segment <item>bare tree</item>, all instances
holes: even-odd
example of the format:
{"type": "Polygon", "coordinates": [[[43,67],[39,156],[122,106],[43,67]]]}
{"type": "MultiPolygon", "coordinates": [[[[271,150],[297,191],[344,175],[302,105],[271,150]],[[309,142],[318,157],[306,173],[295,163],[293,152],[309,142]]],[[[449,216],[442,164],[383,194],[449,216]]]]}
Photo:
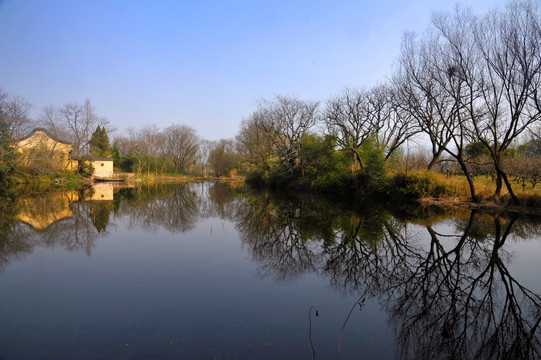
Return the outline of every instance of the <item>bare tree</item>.
{"type": "Polygon", "coordinates": [[[130,153],[129,154],[135,158],[136,162],[136,172],[141,174],[146,163],[146,155],[148,151],[146,147],[145,140],[141,136],[140,132],[133,128],[127,128],[126,131],[127,136],[123,139],[118,139],[119,143],[123,147],[125,147],[126,154],[130,153]]]}
{"type": "Polygon", "coordinates": [[[166,148],[165,152],[167,157],[174,163],[174,172],[179,173],[187,173],[192,165],[196,162],[199,148],[200,139],[196,133],[195,129],[188,126],[175,124],[170,126],[164,130],[164,134],[166,143],[166,148]]]}
{"type": "Polygon", "coordinates": [[[430,47],[434,45],[432,39],[428,36],[421,40],[417,39],[413,33],[406,33],[403,38],[398,70],[392,79],[396,92],[395,101],[402,112],[408,113],[410,117],[416,121],[421,131],[427,134],[430,143],[432,156],[427,166],[429,170],[434,168],[452,138],[455,124],[450,121],[453,111],[453,100],[449,93],[433,78],[430,68],[432,54],[430,47]]]}
{"type": "Polygon", "coordinates": [[[49,133],[57,138],[62,139],[70,139],[71,137],[67,127],[63,121],[60,115],[60,109],[53,105],[47,105],[43,107],[42,106],[40,114],[37,120],[37,124],[38,126],[46,129],[49,133]]]}
{"type": "Polygon", "coordinates": [[[201,139],[199,143],[198,151],[197,160],[201,167],[201,172],[204,176],[208,175],[210,170],[209,159],[210,153],[215,146],[215,142],[205,139],[201,139]]]}
{"type": "Polygon", "coordinates": [[[351,152],[354,156],[360,168],[364,167],[363,161],[359,149],[363,142],[373,133],[374,127],[371,122],[371,118],[367,116],[366,111],[365,103],[368,93],[366,90],[357,90],[346,88],[341,95],[334,98],[328,101],[326,107],[324,114],[324,118],[328,132],[332,134],[336,137],[337,143],[340,147],[351,152]]]}
{"type": "Polygon", "coordinates": [[[279,159],[283,167],[287,172],[292,171],[301,166],[300,148],[302,136],[315,126],[318,120],[318,108],[319,104],[315,102],[301,100],[295,97],[291,97],[276,95],[273,101],[262,99],[258,106],[258,111],[261,115],[258,121],[259,126],[263,128],[266,133],[272,135],[268,138],[273,141],[279,159]]]}
{"type": "Polygon", "coordinates": [[[146,171],[148,175],[152,171],[152,166],[156,175],[161,164],[160,163],[166,161],[164,156],[166,147],[165,146],[166,137],[160,130],[158,126],[153,124],[145,126],[139,130],[138,138],[139,148],[146,160],[146,171]]]}
{"type": "Polygon", "coordinates": [[[343,149],[351,152],[360,168],[364,168],[364,161],[361,156],[360,147],[368,138],[374,136],[378,142],[378,146],[385,151],[385,161],[410,138],[418,132],[418,127],[411,119],[411,114],[403,109],[397,101],[399,93],[389,84],[381,84],[368,89],[355,90],[347,87],[341,95],[328,101],[324,114],[327,131],[335,137],[338,145],[343,149]]]}
{"type": "Polygon", "coordinates": [[[268,132],[263,124],[262,113],[259,111],[255,111],[246,119],[242,121],[240,130],[236,138],[236,150],[242,157],[245,165],[252,166],[261,171],[266,172],[270,170],[270,162],[276,154],[276,150],[274,146],[275,142],[272,138],[274,134],[268,132]]]}
{"type": "Polygon", "coordinates": [[[369,122],[372,126],[372,133],[376,135],[380,148],[385,149],[385,160],[388,160],[394,152],[410,138],[418,133],[418,126],[412,121],[412,116],[401,108],[396,100],[397,94],[395,90],[389,85],[385,84],[381,84],[370,89],[367,95],[365,104],[366,108],[365,112],[369,122]]]}
{"type": "Polygon", "coordinates": [[[235,149],[234,141],[230,139],[222,139],[217,142],[213,149],[210,151],[209,158],[209,164],[213,171],[215,175],[219,177],[224,176],[230,175],[231,171],[232,170],[238,167],[239,157],[235,149]]]}
{"type": "Polygon", "coordinates": [[[32,106],[31,103],[20,96],[11,96],[0,88],[0,116],[7,126],[11,137],[16,139],[24,136],[33,128],[33,121],[29,118],[28,113],[32,106]]]}
{"type": "Polygon", "coordinates": [[[68,103],[58,110],[59,121],[66,127],[73,144],[73,154],[75,157],[86,156],[89,152],[89,143],[91,135],[98,125],[103,127],[108,125],[108,121],[105,117],[100,117],[88,99],[82,105],[75,103],[68,103]]]}
{"type": "Polygon", "coordinates": [[[477,138],[487,147],[494,162],[494,167],[497,173],[495,196],[499,198],[504,183],[515,203],[519,202],[513,190],[503,165],[503,157],[505,152],[512,144],[516,138],[541,120],[541,111],[535,102],[541,75],[541,40],[539,29],[541,22],[541,15],[538,4],[531,1],[517,1],[509,4],[505,12],[492,12],[477,22],[474,29],[475,43],[481,55],[482,61],[481,71],[476,78],[478,89],[482,95],[479,99],[486,111],[486,116],[473,118],[473,127],[477,138]]]}
{"type": "Polygon", "coordinates": [[[467,8],[456,7],[454,14],[438,13],[434,14],[432,21],[434,33],[430,41],[430,62],[427,70],[444,95],[442,113],[444,120],[443,125],[450,140],[447,144],[440,143],[444,150],[456,160],[467,179],[470,190],[471,197],[474,202],[478,201],[472,174],[468,168],[464,151],[466,145],[471,141],[472,123],[484,116],[484,109],[479,106],[478,100],[480,96],[476,80],[479,75],[479,66],[480,58],[475,46],[475,42],[472,35],[475,19],[467,8]]]}

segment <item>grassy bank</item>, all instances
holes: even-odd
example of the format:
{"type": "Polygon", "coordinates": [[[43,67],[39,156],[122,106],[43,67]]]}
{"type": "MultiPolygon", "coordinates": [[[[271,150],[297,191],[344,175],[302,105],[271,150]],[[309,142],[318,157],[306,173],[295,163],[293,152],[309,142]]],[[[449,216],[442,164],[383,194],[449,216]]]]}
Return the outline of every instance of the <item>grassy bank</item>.
{"type": "Polygon", "coordinates": [[[494,195],[496,187],[495,181],[490,176],[479,176],[474,179],[474,185],[479,202],[475,203],[471,201],[471,193],[466,177],[462,175],[454,175],[450,176],[434,171],[423,170],[404,173],[386,173],[382,171],[375,174],[359,173],[354,176],[350,174],[324,178],[325,182],[321,181],[321,177],[312,178],[307,177],[285,178],[256,178],[254,182],[250,176],[247,181],[253,186],[262,187],[281,188],[296,191],[324,193],[336,198],[341,197],[361,203],[365,201],[378,201],[392,205],[412,204],[419,203],[423,205],[436,205],[442,207],[454,207],[458,206],[506,211],[519,211],[531,213],[541,212],[541,185],[533,188],[529,185],[523,188],[522,183],[512,182],[513,189],[519,200],[519,205],[513,204],[512,200],[506,189],[502,189],[501,196],[496,199],[494,195]]]}
{"type": "Polygon", "coordinates": [[[58,187],[69,188],[69,189],[81,187],[88,182],[88,178],[86,178],[80,174],[73,172],[61,172],[48,175],[43,174],[35,175],[19,174],[11,177],[9,181],[9,186],[30,186],[42,188],[53,187],[58,187]]]}
{"type": "Polygon", "coordinates": [[[513,189],[519,200],[519,205],[514,204],[505,186],[499,198],[494,197],[496,186],[494,180],[487,176],[479,176],[474,179],[476,193],[479,199],[478,203],[472,202],[468,183],[465,176],[461,175],[448,176],[434,171],[417,171],[407,175],[397,175],[392,178],[396,179],[403,178],[403,186],[395,189],[395,193],[411,198],[415,198],[423,205],[436,205],[445,207],[464,206],[488,210],[495,210],[516,211],[532,213],[541,213],[541,186],[532,187],[523,185],[515,181],[512,182],[513,189]]]}

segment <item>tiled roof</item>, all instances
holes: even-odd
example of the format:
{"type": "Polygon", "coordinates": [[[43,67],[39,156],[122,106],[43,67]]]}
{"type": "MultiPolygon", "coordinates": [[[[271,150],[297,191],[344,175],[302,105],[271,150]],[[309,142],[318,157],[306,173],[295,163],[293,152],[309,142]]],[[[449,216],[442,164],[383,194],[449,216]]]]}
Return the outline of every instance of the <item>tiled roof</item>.
{"type": "Polygon", "coordinates": [[[71,142],[64,140],[58,138],[50,133],[47,129],[43,128],[35,128],[28,134],[20,139],[16,140],[19,142],[29,138],[36,133],[36,132],[41,131],[47,134],[50,138],[59,143],[61,143],[71,145],[71,142]]]}

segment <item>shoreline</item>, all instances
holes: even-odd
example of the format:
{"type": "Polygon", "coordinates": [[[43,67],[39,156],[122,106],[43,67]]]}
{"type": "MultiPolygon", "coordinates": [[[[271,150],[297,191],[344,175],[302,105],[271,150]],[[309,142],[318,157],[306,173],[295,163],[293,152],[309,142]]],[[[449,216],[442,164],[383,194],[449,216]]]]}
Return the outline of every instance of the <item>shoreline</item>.
{"type": "MultiPolygon", "coordinates": [[[[473,202],[468,196],[444,196],[440,197],[424,196],[414,201],[423,207],[435,206],[444,209],[465,208],[493,213],[509,213],[527,215],[541,216],[541,206],[524,204],[516,205],[504,200],[499,201],[491,200],[482,200],[477,203],[473,202]]],[[[245,178],[241,177],[189,176],[185,175],[175,176],[136,176],[132,173],[124,173],[127,177],[123,184],[140,184],[163,183],[198,182],[204,181],[230,183],[245,183],[245,178]]],[[[77,187],[77,185],[91,184],[95,182],[90,178],[86,178],[81,181],[68,184],[62,182],[59,184],[54,182],[56,178],[51,178],[51,184],[42,178],[35,182],[20,183],[17,185],[26,185],[51,186],[57,188],[66,188],[77,187]]],[[[539,198],[538,204],[541,204],[541,198],[539,198]]],[[[522,199],[524,203],[528,199],[522,199]]]]}
{"type": "Polygon", "coordinates": [[[436,206],[444,209],[459,208],[467,208],[473,210],[479,210],[484,212],[497,213],[511,213],[525,215],[530,215],[541,216],[541,208],[536,206],[520,205],[516,205],[504,203],[500,203],[493,201],[481,201],[476,203],[465,197],[446,197],[440,198],[428,197],[424,197],[418,200],[418,201],[421,206],[436,206]]]}

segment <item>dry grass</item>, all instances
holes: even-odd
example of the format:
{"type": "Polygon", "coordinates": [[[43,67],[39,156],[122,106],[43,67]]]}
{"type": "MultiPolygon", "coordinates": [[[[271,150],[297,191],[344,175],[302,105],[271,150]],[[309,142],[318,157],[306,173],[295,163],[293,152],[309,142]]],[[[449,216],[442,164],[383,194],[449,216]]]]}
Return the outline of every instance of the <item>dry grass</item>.
{"type": "MultiPolygon", "coordinates": [[[[445,194],[441,197],[452,197],[463,200],[469,200],[471,196],[469,186],[465,175],[447,176],[437,172],[424,170],[416,173],[417,175],[430,181],[432,187],[438,186],[446,188],[445,194]]],[[[484,203],[491,203],[505,206],[512,205],[512,201],[505,184],[502,189],[500,199],[495,199],[494,194],[496,187],[495,181],[491,177],[483,176],[479,176],[474,179],[475,190],[479,200],[484,203]]],[[[537,207],[541,208],[541,186],[539,185],[533,188],[528,183],[524,188],[522,184],[515,181],[511,181],[512,189],[522,205],[529,207],[537,207]]]]}

